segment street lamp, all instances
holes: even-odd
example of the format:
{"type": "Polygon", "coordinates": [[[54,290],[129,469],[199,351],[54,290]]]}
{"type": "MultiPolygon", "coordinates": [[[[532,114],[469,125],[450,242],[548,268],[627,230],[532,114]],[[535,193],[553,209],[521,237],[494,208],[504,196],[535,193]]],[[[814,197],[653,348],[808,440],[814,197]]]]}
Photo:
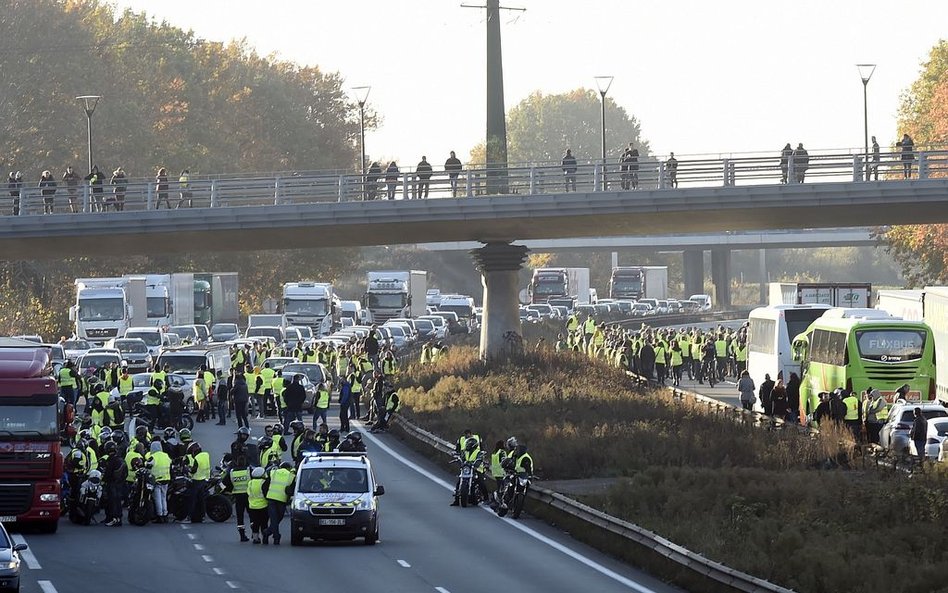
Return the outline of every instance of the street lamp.
{"type": "Polygon", "coordinates": [[[606,176],[606,135],[605,112],[605,103],[606,95],[613,81],[614,76],[594,76],[599,93],[601,97],[601,155],[603,167],[603,190],[607,189],[606,176]]]}
{"type": "Polygon", "coordinates": [[[87,116],[88,148],[88,166],[89,172],[91,175],[93,164],[92,139],[92,129],[91,124],[92,116],[101,97],[102,96],[88,95],[76,97],[76,100],[83,102],[83,108],[87,116]]]}
{"type": "Polygon", "coordinates": [[[865,180],[869,182],[870,176],[869,154],[868,137],[868,122],[867,99],[867,85],[876,67],[876,64],[856,64],[857,68],[864,87],[864,136],[865,162],[864,166],[865,170],[865,180]]]}
{"type": "Polygon", "coordinates": [[[365,134],[365,119],[364,110],[371,87],[369,86],[359,86],[352,89],[355,92],[360,111],[360,135],[361,157],[361,170],[364,176],[366,170],[365,134]]]}

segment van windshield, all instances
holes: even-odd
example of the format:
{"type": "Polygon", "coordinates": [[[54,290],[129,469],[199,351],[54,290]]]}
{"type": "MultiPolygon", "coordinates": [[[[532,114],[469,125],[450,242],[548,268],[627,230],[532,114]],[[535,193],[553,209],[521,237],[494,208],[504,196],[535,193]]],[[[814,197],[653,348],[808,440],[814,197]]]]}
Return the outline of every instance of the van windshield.
{"type": "Polygon", "coordinates": [[[298,481],[298,491],[302,493],[331,493],[364,494],[368,492],[368,481],[366,469],[357,468],[336,468],[308,468],[301,471],[298,481]]]}
{"type": "Polygon", "coordinates": [[[158,363],[162,368],[165,364],[169,365],[169,372],[184,375],[194,375],[199,370],[201,366],[206,364],[206,357],[202,354],[176,354],[172,355],[165,355],[160,357],[158,363]]]}

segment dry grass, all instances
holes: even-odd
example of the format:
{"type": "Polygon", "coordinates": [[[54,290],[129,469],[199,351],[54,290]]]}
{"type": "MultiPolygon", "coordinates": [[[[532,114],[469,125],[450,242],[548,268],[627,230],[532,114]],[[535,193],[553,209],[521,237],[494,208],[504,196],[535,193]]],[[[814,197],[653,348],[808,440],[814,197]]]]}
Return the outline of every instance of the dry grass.
{"type": "Polygon", "coordinates": [[[514,364],[491,366],[479,361],[473,348],[455,348],[438,364],[408,369],[401,390],[406,417],[452,441],[467,426],[479,431],[489,445],[512,434],[528,443],[543,478],[627,477],[607,494],[586,499],[590,504],[655,531],[683,545],[739,569],[807,593],[877,590],[915,592],[948,591],[948,475],[942,470],[911,477],[852,461],[852,442],[847,434],[825,429],[818,438],[808,438],[791,431],[773,433],[672,400],[666,391],[636,392],[623,373],[578,355],[531,351],[514,364]]]}

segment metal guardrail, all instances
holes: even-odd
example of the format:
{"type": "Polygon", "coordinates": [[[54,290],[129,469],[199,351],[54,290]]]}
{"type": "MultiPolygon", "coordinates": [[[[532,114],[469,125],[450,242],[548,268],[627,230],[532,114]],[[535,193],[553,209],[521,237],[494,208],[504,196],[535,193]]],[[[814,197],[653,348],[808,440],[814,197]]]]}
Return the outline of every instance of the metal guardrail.
{"type": "MultiPolygon", "coordinates": [[[[698,574],[735,590],[750,593],[794,593],[791,590],[731,568],[691,551],[639,526],[612,516],[558,493],[541,487],[531,486],[528,497],[589,524],[641,545],[671,561],[698,574]]],[[[454,450],[453,444],[417,426],[397,414],[392,420],[408,435],[428,445],[442,453],[451,454],[454,450]]]]}
{"type": "MultiPolygon", "coordinates": [[[[639,189],[698,188],[767,185],[798,182],[803,163],[797,165],[793,159],[783,166],[779,153],[762,156],[744,156],[716,159],[683,157],[672,170],[667,162],[652,159],[639,162],[635,171],[623,170],[624,165],[613,161],[590,161],[576,164],[575,171],[554,163],[512,165],[500,170],[474,164],[452,179],[446,171],[433,171],[429,180],[420,179],[417,172],[409,169],[388,176],[326,171],[274,175],[191,178],[185,185],[172,177],[159,185],[155,180],[127,179],[113,186],[105,175],[102,185],[91,186],[85,181],[70,187],[57,178],[57,187],[39,187],[34,179],[0,189],[0,213],[24,216],[52,213],[89,213],[180,208],[207,208],[282,205],[382,200],[402,200],[440,198],[466,198],[489,194],[506,195],[556,194],[566,192],[632,191],[639,189]]],[[[948,149],[912,152],[912,160],[902,160],[902,153],[886,153],[868,164],[870,175],[884,182],[902,180],[907,166],[910,179],[948,176],[948,149]]],[[[862,182],[867,179],[864,158],[860,152],[822,154],[816,150],[808,156],[804,180],[823,182],[862,182]]]]}

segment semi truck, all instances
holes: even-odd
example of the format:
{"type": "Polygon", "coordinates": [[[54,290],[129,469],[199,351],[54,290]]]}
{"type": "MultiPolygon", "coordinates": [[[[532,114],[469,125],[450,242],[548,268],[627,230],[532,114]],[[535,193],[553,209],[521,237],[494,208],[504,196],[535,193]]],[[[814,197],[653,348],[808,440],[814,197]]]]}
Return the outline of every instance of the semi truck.
{"type": "Polygon", "coordinates": [[[924,320],[931,329],[935,342],[936,380],[936,396],[939,401],[948,404],[948,287],[925,287],[923,295],[924,320]]]}
{"type": "Polygon", "coordinates": [[[883,310],[894,316],[913,321],[924,320],[924,291],[920,290],[879,290],[877,293],[875,308],[883,310]]]}
{"type": "Polygon", "coordinates": [[[371,271],[367,273],[367,287],[362,304],[368,309],[374,323],[383,323],[389,319],[401,317],[412,318],[426,314],[427,272],[414,270],[406,271],[371,271]]]}
{"type": "Polygon", "coordinates": [[[239,316],[238,293],[239,285],[237,273],[213,273],[199,272],[194,274],[194,323],[210,326],[216,323],[237,323],[239,316]]]}
{"type": "MultiPolygon", "coordinates": [[[[35,523],[43,532],[52,533],[57,530],[60,515],[61,477],[63,473],[63,461],[60,442],[60,431],[71,419],[67,412],[72,406],[61,406],[57,383],[52,374],[49,349],[21,340],[2,338],[0,342],[0,417],[3,421],[0,433],[0,523],[35,523]]],[[[121,306],[121,303],[106,304],[98,303],[103,307],[121,306]]]]}
{"type": "Polygon", "coordinates": [[[609,294],[611,299],[625,299],[636,300],[644,298],[664,299],[668,297],[668,266],[620,266],[613,268],[610,283],[609,294]]]}
{"type": "Polygon", "coordinates": [[[790,304],[826,304],[833,307],[852,308],[872,308],[872,288],[870,283],[787,283],[771,282],[769,286],[769,305],[790,304]]]}
{"type": "Polygon", "coordinates": [[[312,328],[315,333],[320,336],[326,336],[332,333],[339,326],[340,308],[339,300],[335,294],[333,285],[329,283],[321,283],[310,281],[286,282],[283,287],[282,308],[287,324],[291,326],[304,326],[312,328]]]}
{"type": "Polygon", "coordinates": [[[586,304],[590,303],[592,291],[590,290],[589,273],[589,268],[536,268],[528,288],[530,302],[534,304],[547,303],[552,299],[561,299],[572,298],[573,304],[586,304]]]}
{"type": "Polygon", "coordinates": [[[79,278],[74,281],[76,289],[76,301],[69,311],[69,319],[74,322],[74,332],[76,337],[100,346],[110,339],[123,336],[130,323],[133,312],[133,308],[129,301],[126,286],[127,281],[123,278],[79,278]]]}

